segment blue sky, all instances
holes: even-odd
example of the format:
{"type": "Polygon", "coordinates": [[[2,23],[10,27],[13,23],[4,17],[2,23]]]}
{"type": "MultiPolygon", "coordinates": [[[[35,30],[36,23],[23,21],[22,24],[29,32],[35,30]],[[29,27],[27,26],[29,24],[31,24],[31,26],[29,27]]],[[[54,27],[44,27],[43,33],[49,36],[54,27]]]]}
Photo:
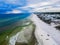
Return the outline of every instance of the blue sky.
{"type": "Polygon", "coordinates": [[[41,9],[44,8],[42,9],[47,8],[60,8],[60,0],[0,0],[0,10],[2,7],[4,11],[5,9],[9,10],[10,9],[17,10],[18,9],[19,10],[18,13],[19,11],[22,12],[20,11],[24,12],[25,10],[28,11],[26,10],[31,11],[34,9],[39,9],[39,8],[41,9]],[[13,9],[14,7],[15,9],[13,9]],[[21,8],[21,6],[22,6],[22,7],[21,8]],[[17,8],[17,7],[18,7],[19,8],[17,8]],[[21,10],[21,9],[22,9],[23,10],[21,10]],[[15,7],[16,7],[16,8],[15,8],[15,7]],[[7,9],[7,8],[8,8],[8,9],[7,9]]]}

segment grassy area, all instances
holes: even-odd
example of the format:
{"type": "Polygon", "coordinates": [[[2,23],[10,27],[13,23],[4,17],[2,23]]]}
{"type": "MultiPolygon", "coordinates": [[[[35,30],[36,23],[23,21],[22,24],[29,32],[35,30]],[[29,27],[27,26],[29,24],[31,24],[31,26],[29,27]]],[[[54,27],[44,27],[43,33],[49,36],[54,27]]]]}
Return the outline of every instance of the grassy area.
{"type": "MultiPolygon", "coordinates": [[[[32,21],[29,25],[19,26],[13,27],[15,28],[12,27],[11,29],[7,30],[0,34],[0,45],[10,45],[8,44],[9,42],[10,37],[14,36],[16,34],[22,30],[23,28],[27,26],[27,27],[31,25],[32,25],[32,27],[33,33],[32,31],[32,36],[28,44],[29,45],[34,45],[36,41],[36,39],[34,35],[35,27],[34,23],[33,25],[32,23],[32,21]]],[[[23,42],[22,45],[24,44],[23,42]]]]}

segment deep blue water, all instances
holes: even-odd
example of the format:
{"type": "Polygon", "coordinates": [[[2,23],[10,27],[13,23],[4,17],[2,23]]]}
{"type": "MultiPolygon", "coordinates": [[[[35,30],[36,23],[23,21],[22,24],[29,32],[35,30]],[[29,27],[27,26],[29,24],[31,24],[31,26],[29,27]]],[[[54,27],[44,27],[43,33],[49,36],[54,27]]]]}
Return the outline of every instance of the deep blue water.
{"type": "Polygon", "coordinates": [[[0,14],[0,28],[11,24],[16,22],[29,16],[31,13],[22,13],[20,14],[0,14]]]}

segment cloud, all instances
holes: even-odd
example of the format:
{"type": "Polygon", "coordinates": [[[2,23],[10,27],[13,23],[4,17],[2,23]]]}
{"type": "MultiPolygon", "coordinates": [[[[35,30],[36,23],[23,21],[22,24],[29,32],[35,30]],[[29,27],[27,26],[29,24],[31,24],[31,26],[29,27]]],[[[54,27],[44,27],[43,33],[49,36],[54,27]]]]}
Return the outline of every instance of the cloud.
{"type": "Polygon", "coordinates": [[[11,10],[13,11],[8,11],[7,14],[12,13],[22,13],[22,11],[18,10],[11,10]]]}
{"type": "Polygon", "coordinates": [[[42,9],[42,6],[46,6],[52,4],[49,2],[40,2],[42,3],[32,4],[28,5],[24,7],[21,8],[26,9],[30,9],[28,8],[33,9],[40,8],[41,7],[42,9]]]}
{"type": "Polygon", "coordinates": [[[60,1],[58,0],[29,0],[25,3],[27,3],[27,5],[23,7],[18,7],[17,9],[21,10],[21,9],[30,11],[31,13],[33,11],[45,9],[52,8],[56,5],[56,9],[58,7],[60,7],[60,5],[57,5],[60,4],[60,3],[58,3],[60,1]],[[29,4],[28,5],[28,3],[29,3],[29,4]]]}

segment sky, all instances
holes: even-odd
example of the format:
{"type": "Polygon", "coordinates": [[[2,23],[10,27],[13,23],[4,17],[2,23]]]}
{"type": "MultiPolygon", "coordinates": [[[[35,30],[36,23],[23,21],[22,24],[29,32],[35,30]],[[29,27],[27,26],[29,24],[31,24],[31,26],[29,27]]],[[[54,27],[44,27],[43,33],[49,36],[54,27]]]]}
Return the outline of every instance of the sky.
{"type": "Polygon", "coordinates": [[[27,0],[27,4],[29,5],[25,6],[25,9],[29,9],[30,10],[31,8],[31,12],[33,10],[45,9],[52,8],[58,8],[56,9],[60,8],[60,0],[27,0]]]}
{"type": "Polygon", "coordinates": [[[33,5],[36,4],[44,6],[44,4],[49,5],[55,5],[53,4],[58,5],[60,4],[60,0],[26,0],[29,2],[27,2],[29,6],[29,4],[33,5]]]}
{"type": "Polygon", "coordinates": [[[16,8],[18,7],[22,7],[27,5],[27,0],[0,0],[0,13],[5,13],[9,11],[11,11],[16,8]]]}
{"type": "Polygon", "coordinates": [[[10,10],[8,9],[13,9],[13,12],[17,11],[18,12],[24,12],[28,11],[32,12],[33,11],[42,9],[55,8],[60,8],[60,0],[0,0],[0,9],[6,10],[4,9],[10,10]]]}
{"type": "Polygon", "coordinates": [[[31,12],[33,11],[33,12],[37,10],[37,11],[40,10],[49,9],[53,9],[54,7],[54,11],[56,7],[56,9],[60,9],[60,0],[26,0],[26,5],[24,7],[20,7],[17,9],[21,9],[20,8],[24,10],[27,10],[31,12]]]}

